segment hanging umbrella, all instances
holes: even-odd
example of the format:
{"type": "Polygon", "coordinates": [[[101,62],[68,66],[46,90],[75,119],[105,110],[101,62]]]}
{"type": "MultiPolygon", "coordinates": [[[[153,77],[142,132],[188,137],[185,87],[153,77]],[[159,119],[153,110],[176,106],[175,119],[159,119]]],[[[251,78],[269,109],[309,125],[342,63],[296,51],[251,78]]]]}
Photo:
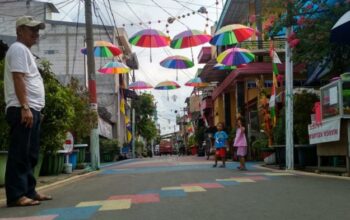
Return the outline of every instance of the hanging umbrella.
{"type": "Polygon", "coordinates": [[[192,62],[193,60],[193,54],[192,47],[196,46],[209,42],[211,38],[211,36],[200,31],[196,30],[186,30],[188,31],[184,31],[176,35],[172,40],[170,44],[170,47],[176,49],[191,48],[192,62]]]}
{"type": "Polygon", "coordinates": [[[131,70],[125,64],[120,62],[114,61],[115,62],[110,62],[106,64],[100,69],[99,68],[98,72],[106,74],[122,74],[127,73],[131,70]]]}
{"type": "Polygon", "coordinates": [[[173,81],[165,81],[158,83],[154,88],[154,89],[161,90],[167,90],[167,100],[169,100],[169,97],[168,90],[172,90],[180,88],[180,85],[173,81]]]}
{"type": "Polygon", "coordinates": [[[136,81],[134,82],[130,84],[129,83],[128,89],[140,90],[141,89],[150,89],[154,87],[150,84],[146,82],[142,81],[136,81]]]}
{"type": "MultiPolygon", "coordinates": [[[[95,41],[94,44],[94,50],[93,48],[94,56],[97,57],[113,57],[122,54],[122,51],[118,47],[111,43],[106,41],[95,41]]],[[[81,52],[86,55],[87,53],[87,48],[83,48],[82,50],[81,48],[81,52]]]]}
{"type": "Polygon", "coordinates": [[[209,83],[203,82],[200,77],[196,77],[192,79],[191,79],[185,83],[186,86],[199,87],[205,87],[209,86],[209,83]]]}
{"type": "Polygon", "coordinates": [[[337,43],[350,44],[350,11],[348,11],[340,18],[332,28],[331,33],[331,37],[330,35],[331,42],[337,43]]]}
{"type": "Polygon", "coordinates": [[[219,70],[233,70],[238,68],[235,66],[228,66],[218,63],[216,64],[215,64],[213,68],[219,70]]]}
{"type": "Polygon", "coordinates": [[[154,89],[161,90],[171,90],[180,88],[180,85],[173,81],[165,81],[158,83],[154,88],[154,89]]]}
{"type": "Polygon", "coordinates": [[[176,80],[178,80],[178,69],[185,69],[190,68],[194,66],[194,63],[186,57],[182,56],[171,56],[166,58],[160,62],[160,65],[166,68],[175,69],[176,69],[176,80]]]}
{"type": "Polygon", "coordinates": [[[255,56],[249,50],[240,48],[230,48],[221,53],[217,58],[217,62],[221,64],[223,64],[227,66],[238,66],[242,64],[248,63],[254,60],[255,56]]]}
{"type": "Polygon", "coordinates": [[[150,48],[150,60],[152,63],[152,59],[151,48],[154,48],[165,47],[169,45],[170,40],[169,36],[166,35],[162,32],[155,29],[152,29],[148,28],[150,29],[145,29],[140,31],[136,33],[130,38],[129,37],[129,42],[133,45],[137,46],[142,47],[150,48]]]}
{"type": "Polygon", "coordinates": [[[230,24],[232,25],[227,25],[223,27],[218,30],[210,41],[210,44],[218,46],[229,45],[233,45],[246,40],[250,38],[256,31],[252,28],[243,25],[237,24],[230,24]]]}

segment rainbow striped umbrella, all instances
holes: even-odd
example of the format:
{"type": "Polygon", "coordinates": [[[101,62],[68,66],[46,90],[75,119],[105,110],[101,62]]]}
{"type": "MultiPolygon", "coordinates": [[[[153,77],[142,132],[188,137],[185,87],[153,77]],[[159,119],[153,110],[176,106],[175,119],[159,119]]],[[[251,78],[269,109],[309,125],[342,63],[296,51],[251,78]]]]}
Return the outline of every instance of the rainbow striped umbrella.
{"type": "Polygon", "coordinates": [[[218,63],[216,64],[215,64],[213,68],[219,70],[233,70],[237,68],[236,66],[228,66],[218,63]]]}
{"type": "Polygon", "coordinates": [[[205,87],[209,86],[209,83],[204,82],[200,79],[202,78],[196,77],[192,79],[191,79],[185,83],[186,86],[199,87],[205,87]]]}
{"type": "Polygon", "coordinates": [[[186,30],[188,31],[184,31],[176,35],[172,40],[170,44],[170,47],[176,49],[191,48],[192,60],[193,62],[193,54],[192,47],[196,46],[209,42],[212,37],[210,36],[212,35],[205,34],[205,33],[198,30],[186,30]]]}
{"type": "MultiPolygon", "coordinates": [[[[122,54],[122,51],[118,47],[111,43],[106,41],[95,41],[94,44],[94,50],[93,50],[95,58],[96,57],[113,57],[122,54]]],[[[87,48],[82,48],[81,51],[83,54],[87,55],[87,48]]]]}
{"type": "Polygon", "coordinates": [[[154,88],[154,89],[161,90],[171,90],[180,88],[180,85],[173,81],[165,81],[158,83],[154,88]]]}
{"type": "Polygon", "coordinates": [[[194,63],[186,57],[176,55],[178,56],[171,56],[166,58],[160,62],[160,65],[166,68],[172,69],[176,69],[176,80],[178,80],[178,69],[185,69],[190,68],[194,66],[194,63]]]}
{"type": "Polygon", "coordinates": [[[242,64],[248,63],[254,60],[255,56],[249,50],[235,47],[236,48],[231,48],[226,50],[220,54],[219,55],[217,58],[217,62],[224,65],[229,66],[238,66],[242,64]]]}
{"type": "Polygon", "coordinates": [[[137,46],[142,47],[150,48],[150,60],[152,63],[152,59],[151,48],[155,48],[164,47],[168,46],[170,42],[170,37],[165,34],[162,32],[155,29],[152,29],[148,28],[150,29],[145,29],[138,32],[133,35],[133,36],[129,38],[129,42],[133,45],[137,46]]]}
{"type": "Polygon", "coordinates": [[[166,90],[167,92],[167,99],[169,102],[169,91],[167,90],[172,90],[180,88],[180,85],[173,81],[165,81],[158,83],[154,88],[154,89],[161,90],[166,90]]]}
{"type": "Polygon", "coordinates": [[[125,64],[120,62],[114,61],[115,62],[110,62],[106,64],[100,69],[97,71],[104,74],[122,74],[127,73],[131,70],[125,64]]]}
{"type": "Polygon", "coordinates": [[[130,84],[129,83],[128,89],[132,89],[136,90],[143,89],[150,89],[154,87],[150,84],[146,82],[142,81],[136,81],[134,82],[130,84]]]}
{"type": "Polygon", "coordinates": [[[232,25],[227,25],[223,27],[218,30],[210,41],[210,44],[218,46],[231,45],[233,45],[246,40],[250,38],[256,31],[252,28],[239,24],[230,24],[232,25]]]}

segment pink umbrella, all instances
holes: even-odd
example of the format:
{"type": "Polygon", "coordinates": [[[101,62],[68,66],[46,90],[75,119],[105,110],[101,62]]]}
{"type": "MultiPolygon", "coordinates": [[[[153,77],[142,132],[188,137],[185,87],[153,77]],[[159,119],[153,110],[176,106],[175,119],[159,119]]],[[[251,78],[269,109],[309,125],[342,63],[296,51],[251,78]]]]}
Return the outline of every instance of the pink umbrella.
{"type": "Polygon", "coordinates": [[[128,89],[140,90],[143,89],[150,89],[154,87],[150,84],[146,82],[142,81],[136,81],[134,82],[130,84],[129,83],[128,89]]]}

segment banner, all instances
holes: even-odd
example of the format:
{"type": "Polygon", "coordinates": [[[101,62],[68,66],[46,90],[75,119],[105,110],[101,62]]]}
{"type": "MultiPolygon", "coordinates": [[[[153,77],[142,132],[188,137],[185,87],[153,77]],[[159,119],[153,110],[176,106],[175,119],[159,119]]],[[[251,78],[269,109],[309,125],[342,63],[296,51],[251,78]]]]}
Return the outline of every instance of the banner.
{"type": "Polygon", "coordinates": [[[314,123],[310,125],[308,125],[309,136],[309,140],[310,144],[315,144],[328,142],[337,141],[340,139],[340,119],[335,119],[337,120],[330,120],[321,122],[323,123],[318,124],[314,123]]]}

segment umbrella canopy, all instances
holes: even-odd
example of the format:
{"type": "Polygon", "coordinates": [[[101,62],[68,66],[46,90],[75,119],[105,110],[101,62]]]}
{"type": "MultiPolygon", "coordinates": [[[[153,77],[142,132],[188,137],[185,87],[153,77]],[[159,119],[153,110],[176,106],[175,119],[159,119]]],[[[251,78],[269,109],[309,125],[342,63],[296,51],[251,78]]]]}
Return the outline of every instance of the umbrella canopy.
{"type": "Polygon", "coordinates": [[[175,69],[185,69],[190,68],[194,66],[194,64],[191,60],[184,56],[171,56],[166,58],[160,62],[160,65],[166,68],[175,69]]]}
{"type": "Polygon", "coordinates": [[[211,36],[200,31],[196,30],[188,30],[180,33],[175,36],[174,37],[170,44],[170,47],[176,49],[191,48],[192,61],[194,61],[192,47],[196,46],[209,42],[211,38],[211,36]]]}
{"type": "Polygon", "coordinates": [[[209,83],[203,82],[202,82],[201,78],[197,77],[194,78],[190,80],[185,83],[186,86],[199,87],[205,87],[209,86],[209,83]]]}
{"type": "Polygon", "coordinates": [[[248,63],[254,60],[255,56],[249,50],[240,48],[230,48],[221,53],[217,58],[217,62],[221,64],[223,64],[227,66],[238,66],[242,64],[248,63]]]}
{"type": "Polygon", "coordinates": [[[164,47],[169,45],[170,40],[169,36],[166,35],[162,32],[155,29],[145,29],[135,33],[130,39],[129,37],[129,42],[133,45],[141,47],[152,48],[164,47]]]}
{"type": "Polygon", "coordinates": [[[127,73],[131,70],[123,63],[119,63],[121,62],[113,61],[115,62],[110,62],[104,65],[102,68],[98,70],[98,72],[106,74],[122,74],[127,73]]]}
{"type": "Polygon", "coordinates": [[[331,31],[331,42],[347,44],[350,44],[350,11],[348,11],[339,19],[333,27],[331,31]]]}
{"type": "Polygon", "coordinates": [[[215,64],[213,68],[219,70],[233,70],[238,68],[235,66],[228,66],[218,63],[216,64],[215,64]]]}
{"type": "Polygon", "coordinates": [[[132,89],[136,90],[143,89],[150,89],[154,87],[150,84],[146,82],[142,81],[136,81],[134,82],[130,84],[129,83],[128,89],[132,89]]]}
{"type": "Polygon", "coordinates": [[[176,35],[172,40],[170,44],[170,47],[175,49],[179,49],[197,46],[205,43],[209,42],[211,38],[211,36],[202,32],[198,30],[186,30],[188,31],[184,31],[176,35]]]}
{"type": "Polygon", "coordinates": [[[218,46],[229,45],[233,45],[248,39],[256,32],[254,29],[243,25],[237,24],[233,24],[222,27],[218,30],[210,41],[210,44],[218,46]]]}
{"type": "Polygon", "coordinates": [[[161,90],[171,90],[180,88],[180,85],[173,81],[165,81],[158,83],[154,88],[154,89],[161,90]]]}
{"type": "MultiPolygon", "coordinates": [[[[122,54],[122,51],[118,47],[111,43],[106,41],[95,41],[94,44],[94,50],[93,48],[94,56],[97,57],[113,57],[122,54]]],[[[86,55],[87,53],[87,48],[83,48],[82,50],[81,48],[81,52],[86,55]]]]}

